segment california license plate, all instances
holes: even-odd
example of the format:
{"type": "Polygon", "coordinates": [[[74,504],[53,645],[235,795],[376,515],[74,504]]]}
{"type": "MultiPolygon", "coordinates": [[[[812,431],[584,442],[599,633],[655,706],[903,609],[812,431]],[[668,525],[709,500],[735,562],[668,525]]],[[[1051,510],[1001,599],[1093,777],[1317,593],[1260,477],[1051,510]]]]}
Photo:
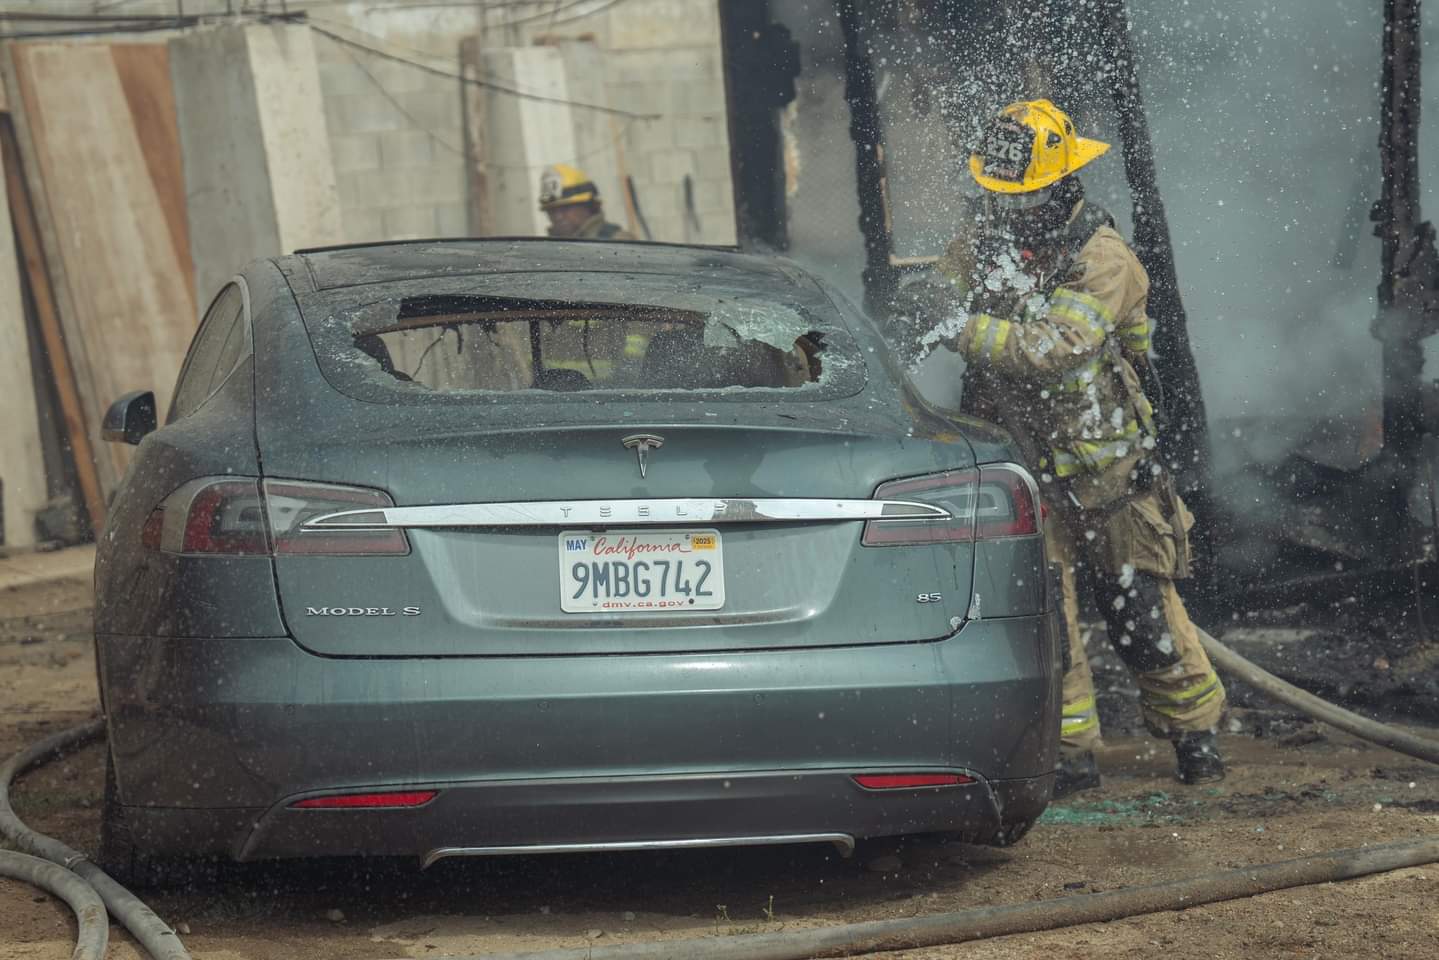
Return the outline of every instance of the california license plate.
{"type": "Polygon", "coordinates": [[[721,609],[724,604],[724,572],[721,534],[715,529],[656,532],[617,531],[601,533],[589,531],[569,531],[559,534],[560,602],[562,611],[577,613],[646,611],[700,611],[721,609]]]}

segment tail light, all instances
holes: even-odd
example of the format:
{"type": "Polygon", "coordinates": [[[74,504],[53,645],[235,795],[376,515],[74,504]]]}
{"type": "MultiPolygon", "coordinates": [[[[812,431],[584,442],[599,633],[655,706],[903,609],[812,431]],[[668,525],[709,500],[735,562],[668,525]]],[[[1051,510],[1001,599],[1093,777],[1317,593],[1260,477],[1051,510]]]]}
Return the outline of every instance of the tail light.
{"type": "Polygon", "coordinates": [[[868,546],[907,545],[949,542],[960,542],[1034,535],[1040,531],[1040,505],[1037,487],[1028,472],[1015,464],[995,464],[986,466],[888,482],[880,485],[873,494],[875,499],[915,500],[943,507],[951,516],[938,520],[920,519],[872,520],[866,523],[861,543],[868,546]]]}
{"type": "Polygon", "coordinates": [[[220,554],[236,556],[263,556],[269,552],[258,479],[249,478],[200,478],[184,484],[168,496],[149,516],[142,531],[142,541],[146,547],[173,554],[220,554]]]}
{"type": "Polygon", "coordinates": [[[385,492],[364,488],[268,479],[261,482],[275,555],[404,555],[410,551],[405,533],[399,529],[356,530],[350,529],[305,529],[303,523],[317,516],[341,511],[395,506],[393,500],[385,492]]]}
{"type": "Polygon", "coordinates": [[[394,506],[393,500],[382,491],[337,485],[227,477],[210,477],[190,481],[173,492],[149,515],[141,531],[141,543],[148,549],[179,555],[269,556],[281,555],[403,555],[409,552],[408,540],[402,530],[305,530],[302,524],[311,517],[340,510],[394,506]]]}

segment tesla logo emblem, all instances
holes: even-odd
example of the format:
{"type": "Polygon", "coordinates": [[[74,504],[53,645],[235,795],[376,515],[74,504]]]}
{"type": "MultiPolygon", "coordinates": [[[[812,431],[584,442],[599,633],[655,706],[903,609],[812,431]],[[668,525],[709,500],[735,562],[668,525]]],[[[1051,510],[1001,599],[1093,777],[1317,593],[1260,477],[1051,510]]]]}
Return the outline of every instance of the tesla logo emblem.
{"type": "Polygon", "coordinates": [[[623,438],[621,442],[627,448],[635,450],[637,456],[639,471],[642,479],[646,478],[648,463],[648,452],[662,447],[664,441],[662,437],[650,434],[637,434],[623,438]]]}

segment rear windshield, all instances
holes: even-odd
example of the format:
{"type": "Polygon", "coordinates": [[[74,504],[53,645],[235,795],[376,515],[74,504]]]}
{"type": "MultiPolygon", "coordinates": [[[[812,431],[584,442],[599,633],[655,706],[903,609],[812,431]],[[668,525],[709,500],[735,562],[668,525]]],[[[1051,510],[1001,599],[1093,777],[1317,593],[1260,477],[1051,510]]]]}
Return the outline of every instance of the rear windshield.
{"type": "Polygon", "coordinates": [[[325,377],[342,392],[361,398],[394,400],[524,393],[532,397],[603,393],[713,393],[724,399],[754,396],[806,399],[857,392],[864,380],[858,349],[832,304],[815,290],[784,298],[731,287],[701,289],[684,277],[537,274],[506,278],[476,278],[469,284],[446,281],[442,292],[431,282],[381,299],[368,287],[363,302],[337,306],[323,319],[313,320],[313,305],[304,312],[325,377]],[[579,296],[560,296],[568,290],[584,291],[579,296]]]}

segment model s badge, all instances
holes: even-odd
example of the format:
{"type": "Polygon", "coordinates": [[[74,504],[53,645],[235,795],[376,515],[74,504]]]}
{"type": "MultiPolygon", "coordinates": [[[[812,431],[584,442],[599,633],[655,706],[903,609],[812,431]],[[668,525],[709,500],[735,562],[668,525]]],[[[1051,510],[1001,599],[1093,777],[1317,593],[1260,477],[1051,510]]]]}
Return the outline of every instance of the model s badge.
{"type": "Polygon", "coordinates": [[[664,441],[662,437],[651,434],[637,434],[622,438],[621,442],[627,448],[634,449],[637,455],[639,471],[642,479],[646,477],[648,464],[647,459],[649,451],[660,448],[664,441]]]}
{"type": "Polygon", "coordinates": [[[306,606],[306,616],[353,617],[388,617],[399,616],[408,617],[420,615],[422,609],[418,606],[404,606],[399,608],[383,607],[356,607],[324,606],[318,607],[306,606]]]}

